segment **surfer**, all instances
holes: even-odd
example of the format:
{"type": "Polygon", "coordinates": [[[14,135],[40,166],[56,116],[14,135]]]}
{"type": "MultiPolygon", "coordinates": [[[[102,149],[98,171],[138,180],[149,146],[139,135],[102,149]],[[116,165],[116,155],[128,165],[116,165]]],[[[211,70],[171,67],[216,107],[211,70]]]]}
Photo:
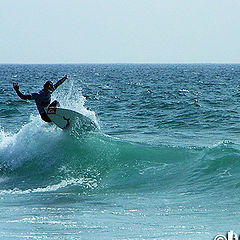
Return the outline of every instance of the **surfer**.
{"type": "MultiPolygon", "coordinates": [[[[61,85],[67,78],[69,77],[66,75],[62,78],[55,84],[54,85],[52,81],[48,81],[44,83],[43,89],[38,92],[37,92],[30,94],[23,94],[20,92],[18,83],[13,83],[13,87],[19,97],[24,100],[35,100],[36,105],[40,115],[43,121],[47,122],[51,122],[50,118],[47,115],[44,108],[45,108],[50,104],[51,100],[51,95],[55,89],[61,85]]],[[[56,106],[57,102],[56,99],[52,104],[51,102],[51,106],[56,106]]]]}

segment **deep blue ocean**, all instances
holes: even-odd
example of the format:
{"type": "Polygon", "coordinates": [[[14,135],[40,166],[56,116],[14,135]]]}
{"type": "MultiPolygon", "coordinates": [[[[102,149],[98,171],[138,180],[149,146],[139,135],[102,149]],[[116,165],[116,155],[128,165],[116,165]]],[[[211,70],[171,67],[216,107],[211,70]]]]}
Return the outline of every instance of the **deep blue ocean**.
{"type": "Polygon", "coordinates": [[[0,65],[0,239],[52,239],[96,239],[101,240],[116,239],[209,240],[220,234],[225,236],[228,231],[233,230],[236,234],[240,234],[240,94],[240,65],[235,64],[106,64],[50,65],[6,65],[0,65]],[[22,92],[27,94],[41,90],[45,81],[50,80],[55,82],[67,73],[70,78],[53,93],[52,100],[57,99],[62,106],[79,112],[89,117],[98,125],[98,129],[90,132],[61,130],[53,124],[45,123],[40,119],[34,101],[26,101],[19,99],[12,87],[12,83],[18,82],[22,92]]]}

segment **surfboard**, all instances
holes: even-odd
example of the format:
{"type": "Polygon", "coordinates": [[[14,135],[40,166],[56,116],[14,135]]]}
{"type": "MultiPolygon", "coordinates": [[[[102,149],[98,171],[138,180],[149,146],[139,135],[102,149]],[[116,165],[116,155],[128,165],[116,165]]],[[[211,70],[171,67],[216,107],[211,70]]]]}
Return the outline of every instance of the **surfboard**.
{"type": "Polygon", "coordinates": [[[83,115],[82,114],[72,110],[58,107],[48,107],[46,111],[46,112],[48,116],[55,125],[62,129],[76,128],[87,131],[92,130],[97,128],[96,124],[89,118],[83,115]]]}

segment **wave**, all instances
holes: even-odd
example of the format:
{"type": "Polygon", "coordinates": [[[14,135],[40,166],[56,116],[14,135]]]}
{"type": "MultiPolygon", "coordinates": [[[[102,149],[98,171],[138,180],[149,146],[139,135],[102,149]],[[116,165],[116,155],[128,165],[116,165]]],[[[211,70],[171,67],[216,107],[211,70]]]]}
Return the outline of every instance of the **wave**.
{"type": "Polygon", "coordinates": [[[74,135],[42,122],[38,118],[34,118],[31,122],[26,125],[16,134],[7,134],[1,130],[0,139],[0,193],[30,193],[55,191],[74,192],[82,192],[91,190],[110,191],[163,191],[196,192],[207,191],[219,188],[235,189],[240,186],[238,169],[240,165],[240,146],[230,142],[223,142],[211,147],[186,147],[140,144],[116,139],[99,132],[91,132],[81,135],[74,135]]]}

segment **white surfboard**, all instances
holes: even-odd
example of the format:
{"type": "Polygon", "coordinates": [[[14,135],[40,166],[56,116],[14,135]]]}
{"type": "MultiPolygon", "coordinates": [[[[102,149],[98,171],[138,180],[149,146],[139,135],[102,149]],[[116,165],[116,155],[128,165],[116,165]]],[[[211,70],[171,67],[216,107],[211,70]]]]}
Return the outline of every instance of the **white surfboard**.
{"type": "Polygon", "coordinates": [[[97,128],[96,124],[89,118],[75,111],[68,109],[57,107],[48,107],[46,111],[46,112],[48,116],[54,124],[58,126],[59,128],[64,129],[75,128],[75,127],[79,129],[89,131],[97,128]]]}

